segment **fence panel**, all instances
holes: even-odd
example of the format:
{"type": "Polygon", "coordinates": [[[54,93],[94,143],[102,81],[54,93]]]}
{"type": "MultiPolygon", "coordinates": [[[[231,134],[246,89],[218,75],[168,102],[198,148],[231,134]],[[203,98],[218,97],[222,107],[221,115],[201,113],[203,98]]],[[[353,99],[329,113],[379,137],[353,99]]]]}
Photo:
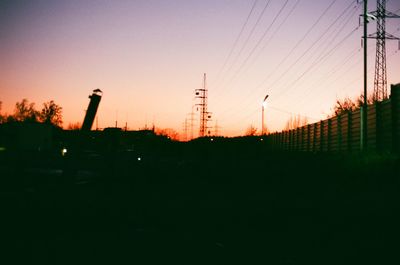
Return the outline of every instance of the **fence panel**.
{"type": "Polygon", "coordinates": [[[328,130],[329,120],[323,120],[325,121],[321,121],[321,125],[322,139],[321,145],[322,145],[321,151],[325,151],[324,152],[328,151],[328,130]]]}
{"type": "Polygon", "coordinates": [[[309,146],[308,151],[312,151],[316,150],[314,148],[314,126],[313,124],[309,124],[309,146]]]}
{"type": "Polygon", "coordinates": [[[329,151],[335,151],[335,152],[339,151],[339,133],[338,118],[337,116],[330,119],[329,134],[329,151]]]}
{"type": "Polygon", "coordinates": [[[382,102],[379,107],[379,112],[377,117],[378,121],[377,127],[378,131],[378,145],[377,147],[381,150],[390,150],[393,143],[392,134],[392,110],[391,101],[389,100],[390,101],[382,102]]]}
{"type": "Polygon", "coordinates": [[[315,126],[314,128],[315,132],[314,130],[315,135],[314,140],[314,151],[320,151],[321,142],[321,138],[320,137],[321,133],[320,128],[321,128],[320,123],[315,123],[314,126],[315,126]]]}
{"type": "Polygon", "coordinates": [[[376,119],[377,119],[376,115],[377,109],[377,105],[375,104],[368,106],[367,115],[367,135],[368,135],[367,139],[367,143],[368,149],[375,150],[377,146],[376,140],[377,138],[377,133],[376,124],[377,126],[376,119]]]}
{"type": "Polygon", "coordinates": [[[351,133],[350,140],[351,151],[359,151],[360,149],[360,137],[361,129],[360,131],[361,118],[361,114],[360,110],[358,110],[353,112],[352,111],[351,125],[350,129],[351,133]]]}
{"type": "MultiPolygon", "coordinates": [[[[360,110],[355,110],[357,111],[345,113],[330,119],[311,124],[295,129],[269,135],[273,147],[285,150],[308,151],[325,151],[360,151],[361,129],[361,114],[360,110]]],[[[400,84],[391,86],[391,98],[382,102],[368,106],[367,115],[367,141],[369,150],[388,151],[399,151],[400,146],[400,84]]]]}
{"type": "Polygon", "coordinates": [[[308,126],[305,126],[301,127],[301,148],[300,150],[304,152],[307,151],[308,135],[308,126]]]}

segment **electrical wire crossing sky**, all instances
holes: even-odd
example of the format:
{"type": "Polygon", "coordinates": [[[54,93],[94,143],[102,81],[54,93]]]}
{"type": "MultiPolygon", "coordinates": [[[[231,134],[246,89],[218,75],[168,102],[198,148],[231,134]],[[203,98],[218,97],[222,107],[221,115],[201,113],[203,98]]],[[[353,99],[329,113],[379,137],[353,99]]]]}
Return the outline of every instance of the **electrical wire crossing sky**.
{"type": "MultiPolygon", "coordinates": [[[[133,131],[153,123],[158,128],[170,128],[181,133],[182,123],[194,109],[195,126],[199,126],[199,113],[193,107],[196,103],[194,91],[202,87],[203,72],[207,74],[208,110],[213,113],[209,126],[217,123],[220,136],[242,136],[250,125],[261,131],[261,112],[263,98],[268,94],[265,107],[265,126],[268,131],[281,131],[289,118],[299,115],[313,123],[331,114],[336,99],[355,98],[362,94],[363,87],[362,26],[360,18],[363,3],[356,0],[282,0],[206,0],[202,1],[168,0],[107,1],[103,0],[67,1],[34,0],[30,1],[0,1],[0,89],[1,113],[13,114],[15,103],[25,98],[39,106],[44,102],[53,100],[63,108],[64,128],[70,123],[82,122],[88,102],[88,96],[93,89],[99,88],[104,92],[97,119],[99,128],[113,127],[115,123],[127,125],[133,131]]],[[[388,85],[400,82],[399,42],[387,40],[386,44],[388,85]]],[[[372,94],[375,58],[375,40],[369,39],[368,44],[368,89],[372,94]]],[[[386,31],[400,38],[400,19],[386,19],[386,31]]],[[[388,11],[400,13],[400,1],[388,0],[386,6],[388,11]]],[[[368,26],[368,34],[376,32],[376,23],[372,20],[368,26]]],[[[376,1],[369,0],[369,12],[376,10],[376,1]]]]}

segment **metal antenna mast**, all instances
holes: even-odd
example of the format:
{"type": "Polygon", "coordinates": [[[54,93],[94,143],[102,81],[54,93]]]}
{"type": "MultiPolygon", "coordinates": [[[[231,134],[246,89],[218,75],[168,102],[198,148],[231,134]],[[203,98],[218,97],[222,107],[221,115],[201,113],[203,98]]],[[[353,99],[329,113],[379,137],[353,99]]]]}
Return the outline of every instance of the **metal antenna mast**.
{"type": "Polygon", "coordinates": [[[207,133],[208,126],[207,128],[207,123],[211,117],[211,113],[207,111],[207,102],[208,92],[206,84],[206,75],[204,72],[203,83],[203,88],[201,89],[197,89],[195,90],[195,94],[196,98],[200,98],[201,102],[201,103],[195,105],[201,106],[200,107],[200,122],[199,137],[203,137],[210,133],[208,131],[207,133]]]}
{"type": "Polygon", "coordinates": [[[377,21],[377,31],[374,33],[369,35],[368,38],[376,39],[376,52],[375,67],[374,86],[373,97],[374,101],[380,101],[384,100],[388,98],[387,87],[386,55],[385,39],[396,40],[400,40],[400,39],[386,32],[385,27],[385,18],[400,18],[399,16],[390,12],[386,11],[386,0],[377,0],[377,10],[370,13],[377,21]]]}

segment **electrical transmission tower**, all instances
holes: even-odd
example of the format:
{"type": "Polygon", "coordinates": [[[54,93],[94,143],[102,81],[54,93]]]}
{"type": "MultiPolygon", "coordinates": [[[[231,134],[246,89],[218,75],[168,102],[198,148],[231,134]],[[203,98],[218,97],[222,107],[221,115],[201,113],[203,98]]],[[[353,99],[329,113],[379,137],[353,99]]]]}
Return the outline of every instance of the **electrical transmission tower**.
{"type": "Polygon", "coordinates": [[[215,136],[219,136],[219,132],[222,127],[218,125],[218,122],[217,119],[214,127],[214,132],[215,136]]]}
{"type": "Polygon", "coordinates": [[[182,140],[187,141],[188,141],[188,124],[187,119],[186,117],[184,123],[183,121],[183,125],[184,139],[182,140]]]}
{"type": "Polygon", "coordinates": [[[195,117],[194,119],[195,114],[194,109],[195,105],[193,103],[192,108],[191,113],[187,114],[190,118],[188,119],[189,123],[190,131],[190,140],[194,139],[194,133],[195,117]]]}
{"type": "Polygon", "coordinates": [[[207,122],[210,121],[211,117],[211,113],[207,111],[207,102],[208,92],[206,84],[206,75],[204,72],[203,83],[203,88],[201,89],[196,89],[195,92],[195,97],[200,99],[201,103],[195,105],[200,106],[200,122],[199,137],[203,137],[209,134],[211,132],[207,131],[210,127],[207,127],[207,122]]]}
{"type": "Polygon", "coordinates": [[[377,19],[377,31],[374,33],[369,35],[368,38],[376,39],[376,52],[375,67],[374,86],[373,97],[374,101],[379,101],[384,100],[388,98],[387,89],[387,82],[386,59],[386,48],[385,43],[386,39],[393,40],[400,40],[400,39],[386,32],[385,25],[385,18],[400,18],[400,16],[393,13],[386,11],[386,0],[377,0],[377,10],[369,14],[377,19]]]}

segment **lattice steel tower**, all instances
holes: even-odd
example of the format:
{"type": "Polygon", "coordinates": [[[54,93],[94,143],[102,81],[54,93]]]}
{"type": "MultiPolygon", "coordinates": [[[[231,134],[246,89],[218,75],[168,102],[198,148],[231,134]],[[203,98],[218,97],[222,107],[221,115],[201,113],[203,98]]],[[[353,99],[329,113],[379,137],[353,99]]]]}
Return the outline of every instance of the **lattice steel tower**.
{"type": "Polygon", "coordinates": [[[371,38],[376,39],[376,54],[375,67],[374,84],[374,88],[373,95],[374,101],[379,101],[384,100],[388,98],[387,89],[387,82],[386,59],[386,49],[385,40],[388,39],[395,40],[399,40],[399,38],[387,33],[385,27],[385,18],[400,18],[396,14],[386,11],[386,0],[377,0],[377,11],[369,13],[376,18],[377,22],[377,31],[367,37],[371,38]]]}
{"type": "Polygon", "coordinates": [[[211,118],[211,114],[207,109],[207,104],[208,92],[206,82],[206,75],[204,72],[203,83],[203,88],[201,89],[196,89],[195,92],[195,96],[200,99],[201,103],[195,105],[200,106],[200,120],[199,137],[203,137],[210,133],[207,131],[209,127],[207,127],[207,123],[210,119],[211,118]]]}

